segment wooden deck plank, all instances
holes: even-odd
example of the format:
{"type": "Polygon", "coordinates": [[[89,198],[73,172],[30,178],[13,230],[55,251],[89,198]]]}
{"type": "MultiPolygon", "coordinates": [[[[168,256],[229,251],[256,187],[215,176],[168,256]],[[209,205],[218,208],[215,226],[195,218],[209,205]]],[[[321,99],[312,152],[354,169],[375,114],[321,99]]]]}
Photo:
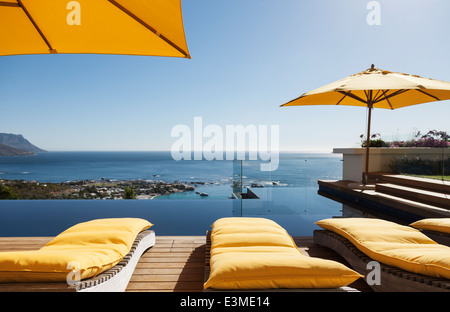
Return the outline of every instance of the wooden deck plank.
{"type": "MultiPolygon", "coordinates": [[[[198,236],[157,236],[155,245],[143,254],[138,263],[126,291],[129,292],[199,292],[203,291],[203,286],[205,263],[205,251],[206,237],[198,236]]],[[[0,237],[0,251],[36,250],[43,246],[53,238],[50,237],[18,237],[12,238],[4,237],[0,237]]],[[[345,262],[341,257],[332,251],[314,244],[312,237],[292,237],[302,252],[306,255],[345,262]]],[[[351,286],[363,291],[367,291],[371,290],[360,284],[351,286]]]]}
{"type": "Polygon", "coordinates": [[[138,263],[136,267],[137,268],[143,269],[160,268],[204,268],[204,263],[188,263],[184,262],[177,262],[179,263],[174,262],[158,263],[159,262],[147,263],[138,263]]]}
{"type": "Polygon", "coordinates": [[[134,275],[145,275],[162,274],[160,275],[167,274],[169,275],[174,274],[181,274],[183,271],[188,274],[203,274],[203,269],[201,268],[152,268],[148,269],[135,269],[134,275]]]}

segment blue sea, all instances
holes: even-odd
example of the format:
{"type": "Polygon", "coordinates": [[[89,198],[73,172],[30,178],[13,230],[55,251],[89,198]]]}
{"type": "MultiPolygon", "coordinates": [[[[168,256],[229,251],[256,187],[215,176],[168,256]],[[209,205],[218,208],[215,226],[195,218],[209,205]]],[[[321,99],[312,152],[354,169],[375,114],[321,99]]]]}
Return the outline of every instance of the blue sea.
{"type": "Polygon", "coordinates": [[[43,182],[62,182],[82,180],[141,180],[190,183],[196,186],[196,191],[161,196],[150,200],[0,200],[0,236],[54,236],[73,224],[96,218],[119,217],[144,217],[154,224],[154,230],[160,235],[204,235],[214,221],[221,217],[264,217],[274,220],[284,227],[291,235],[310,236],[316,227],[314,222],[321,219],[341,215],[342,205],[317,194],[318,188],[317,181],[321,179],[330,180],[342,179],[342,163],[341,158],[331,154],[316,154],[286,153],[280,154],[278,170],[266,172],[260,170],[261,161],[197,160],[187,160],[175,161],[169,152],[50,152],[33,156],[19,157],[0,157],[0,179],[5,179],[43,182]],[[260,199],[231,199],[233,181],[242,177],[243,185],[251,187],[260,199]],[[203,192],[209,195],[203,198],[198,194],[203,192]]]}

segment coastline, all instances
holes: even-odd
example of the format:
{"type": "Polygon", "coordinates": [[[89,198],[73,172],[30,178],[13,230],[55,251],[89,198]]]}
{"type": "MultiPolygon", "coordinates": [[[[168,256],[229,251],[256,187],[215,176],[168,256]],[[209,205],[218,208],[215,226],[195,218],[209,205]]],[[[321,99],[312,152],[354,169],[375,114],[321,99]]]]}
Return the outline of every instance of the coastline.
{"type": "MultiPolygon", "coordinates": [[[[283,154],[278,170],[274,172],[260,172],[260,161],[249,161],[238,166],[231,161],[174,161],[169,153],[165,152],[51,152],[30,157],[8,157],[0,159],[0,187],[5,183],[17,195],[16,199],[123,199],[125,187],[134,187],[135,198],[141,200],[196,199],[228,199],[232,196],[234,180],[240,179],[244,186],[252,188],[317,187],[317,179],[338,179],[342,170],[342,163],[338,157],[326,157],[322,154],[283,154]]],[[[0,188],[0,198],[4,198],[0,188]]]]}
{"type": "Polygon", "coordinates": [[[46,183],[34,181],[14,180],[0,180],[0,199],[96,199],[100,200],[139,199],[153,199],[158,196],[190,191],[194,191],[195,187],[190,184],[178,182],[145,181],[143,180],[126,180],[116,181],[104,179],[98,180],[85,180],[54,183],[46,183]],[[127,190],[132,192],[131,198],[125,195],[127,190]]]}

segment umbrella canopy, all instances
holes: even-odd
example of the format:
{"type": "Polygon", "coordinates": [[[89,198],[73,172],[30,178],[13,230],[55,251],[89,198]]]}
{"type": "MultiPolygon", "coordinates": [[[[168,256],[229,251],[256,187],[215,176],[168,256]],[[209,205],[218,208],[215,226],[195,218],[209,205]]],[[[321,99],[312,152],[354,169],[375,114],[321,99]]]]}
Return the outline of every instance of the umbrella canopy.
{"type": "Polygon", "coordinates": [[[323,105],[337,105],[360,106],[368,108],[368,120],[365,173],[363,177],[363,181],[365,184],[367,180],[369,157],[371,112],[373,108],[395,109],[399,108],[423,103],[450,99],[450,83],[448,82],[421,77],[416,75],[412,75],[387,71],[375,68],[373,64],[370,69],[343,79],[306,93],[295,99],[280,106],[323,105]]]}
{"type": "Polygon", "coordinates": [[[182,17],[181,0],[82,0],[72,1],[50,0],[0,0],[0,55],[64,53],[122,54],[133,55],[146,55],[190,58],[186,42],[182,17]]]}

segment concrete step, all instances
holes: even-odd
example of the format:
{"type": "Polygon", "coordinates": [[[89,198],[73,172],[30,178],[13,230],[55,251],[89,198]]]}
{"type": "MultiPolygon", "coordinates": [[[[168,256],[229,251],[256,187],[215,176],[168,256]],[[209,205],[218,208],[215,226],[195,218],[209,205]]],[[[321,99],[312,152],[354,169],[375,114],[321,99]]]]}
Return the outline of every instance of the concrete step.
{"type": "Polygon", "coordinates": [[[431,191],[408,186],[400,185],[389,183],[377,183],[375,191],[381,193],[387,194],[398,197],[419,202],[426,204],[435,206],[447,209],[450,209],[450,194],[446,194],[439,192],[431,191]]]}
{"type": "Polygon", "coordinates": [[[450,218],[450,209],[441,208],[433,205],[425,204],[416,200],[411,200],[401,197],[374,191],[376,190],[358,190],[347,186],[354,181],[333,181],[319,180],[319,195],[326,197],[333,200],[357,209],[361,209],[366,212],[380,218],[386,218],[393,219],[394,222],[405,224],[409,224],[418,220],[426,218],[450,218]]]}
{"type": "Polygon", "coordinates": [[[450,182],[432,179],[417,177],[388,173],[369,173],[369,179],[377,183],[389,183],[411,187],[429,191],[442,193],[450,195],[450,182]]]}

